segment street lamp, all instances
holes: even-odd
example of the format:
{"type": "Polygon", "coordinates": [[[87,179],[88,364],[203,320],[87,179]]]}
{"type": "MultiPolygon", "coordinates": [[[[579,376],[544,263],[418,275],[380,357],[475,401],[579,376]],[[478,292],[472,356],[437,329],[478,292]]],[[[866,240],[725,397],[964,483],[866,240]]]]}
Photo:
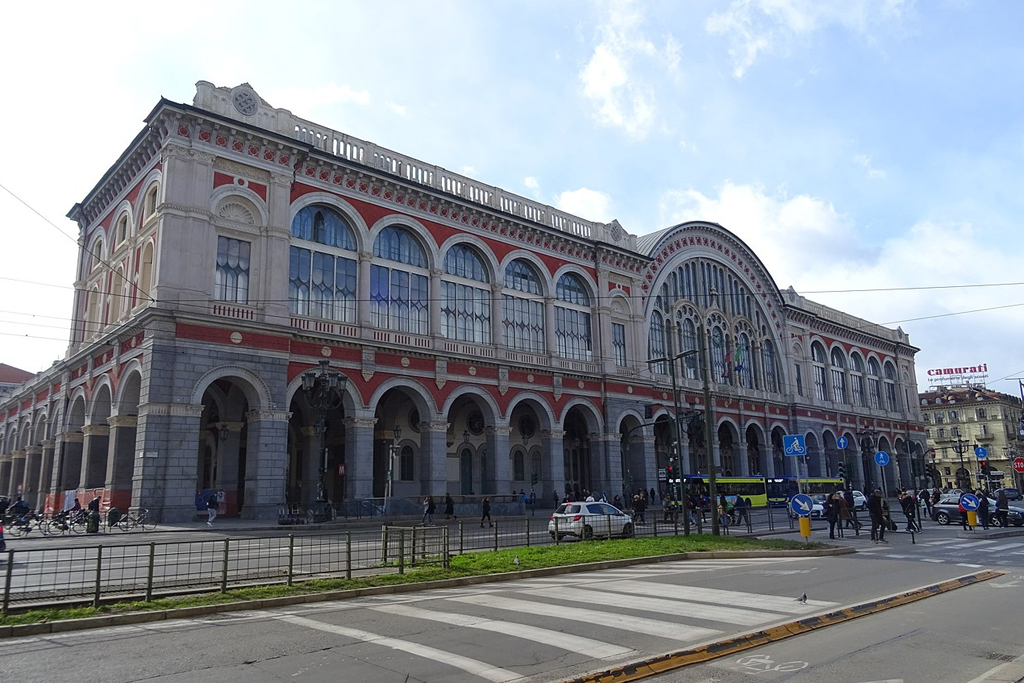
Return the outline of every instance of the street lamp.
{"type": "Polygon", "coordinates": [[[401,436],[401,429],[400,425],[396,423],[393,427],[392,432],[393,439],[389,450],[388,469],[386,483],[385,498],[383,508],[383,515],[387,517],[388,509],[388,504],[393,492],[394,468],[394,464],[398,453],[401,436]]]}
{"type": "MultiPolygon", "coordinates": [[[[686,510],[686,493],[685,480],[681,475],[681,439],[682,431],[681,424],[682,414],[677,383],[676,370],[676,360],[698,353],[693,349],[674,354],[674,341],[675,335],[671,333],[667,334],[669,356],[647,360],[647,364],[662,363],[668,364],[673,397],[674,418],[671,422],[674,434],[674,453],[670,453],[670,463],[674,460],[678,464],[673,470],[679,472],[680,479],[685,483],[681,491],[678,487],[677,481],[669,480],[669,489],[674,500],[679,500],[683,501],[684,519],[684,535],[690,535],[689,515],[686,510]]],[[[713,527],[713,533],[717,534],[717,529],[713,527]]]]}
{"type": "Polygon", "coordinates": [[[331,369],[329,360],[319,360],[319,370],[310,370],[302,373],[302,388],[306,392],[308,400],[317,415],[315,430],[318,440],[318,451],[321,455],[316,501],[312,509],[314,521],[320,522],[330,518],[326,485],[326,475],[328,464],[328,452],[325,441],[327,426],[327,417],[329,412],[341,406],[342,394],[347,377],[338,371],[331,369]]]}
{"type": "MultiPolygon", "coordinates": [[[[876,446],[881,435],[880,432],[874,429],[868,429],[859,433],[857,438],[862,450],[861,456],[862,460],[862,470],[864,474],[864,486],[866,495],[870,493],[868,489],[873,487],[873,482],[868,482],[868,474],[872,465],[878,466],[872,458],[871,464],[865,467],[865,459],[869,453],[876,450],[876,446]]],[[[887,496],[884,472],[881,474],[883,494],[887,496]]]]}

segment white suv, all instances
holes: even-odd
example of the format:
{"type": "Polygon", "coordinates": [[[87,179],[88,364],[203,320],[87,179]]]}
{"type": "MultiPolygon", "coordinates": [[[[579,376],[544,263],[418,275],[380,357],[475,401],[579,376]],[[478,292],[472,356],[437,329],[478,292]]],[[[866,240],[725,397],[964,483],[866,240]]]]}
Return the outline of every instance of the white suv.
{"type": "Polygon", "coordinates": [[[630,516],[608,503],[597,502],[562,503],[551,516],[548,527],[551,538],[559,540],[566,536],[574,536],[581,539],[606,538],[611,536],[632,537],[634,533],[633,521],[630,516]]]}

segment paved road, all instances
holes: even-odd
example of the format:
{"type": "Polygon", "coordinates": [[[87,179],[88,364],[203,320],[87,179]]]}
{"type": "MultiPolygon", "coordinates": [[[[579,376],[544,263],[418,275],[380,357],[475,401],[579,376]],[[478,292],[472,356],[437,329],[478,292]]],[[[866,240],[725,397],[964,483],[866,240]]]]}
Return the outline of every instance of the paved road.
{"type": "Polygon", "coordinates": [[[955,565],[855,557],[844,558],[727,560],[676,562],[486,585],[282,609],[244,612],[143,626],[0,641],[0,668],[8,679],[22,683],[62,681],[219,681],[358,681],[367,683],[552,681],[622,662],[721,638],[968,573],[955,565]],[[794,600],[801,592],[810,596],[806,605],[794,600]]]}

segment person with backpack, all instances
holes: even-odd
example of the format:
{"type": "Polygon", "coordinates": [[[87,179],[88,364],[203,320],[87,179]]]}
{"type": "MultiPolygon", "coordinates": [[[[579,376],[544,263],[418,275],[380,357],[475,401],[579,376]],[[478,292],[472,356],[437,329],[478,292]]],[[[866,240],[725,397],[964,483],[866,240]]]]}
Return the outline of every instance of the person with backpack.
{"type": "Polygon", "coordinates": [[[207,500],[208,519],[207,524],[209,527],[213,527],[213,522],[217,517],[219,506],[219,500],[216,492],[211,492],[211,493],[207,500]]]}

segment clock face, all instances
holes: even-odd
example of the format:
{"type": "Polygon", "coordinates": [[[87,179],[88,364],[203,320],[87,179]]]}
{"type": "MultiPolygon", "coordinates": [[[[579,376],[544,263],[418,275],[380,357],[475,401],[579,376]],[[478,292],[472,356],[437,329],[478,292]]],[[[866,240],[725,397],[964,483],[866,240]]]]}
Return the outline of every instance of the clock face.
{"type": "Polygon", "coordinates": [[[237,88],[232,95],[232,102],[238,112],[245,116],[252,116],[257,112],[259,101],[255,92],[247,88],[237,88]]]}

